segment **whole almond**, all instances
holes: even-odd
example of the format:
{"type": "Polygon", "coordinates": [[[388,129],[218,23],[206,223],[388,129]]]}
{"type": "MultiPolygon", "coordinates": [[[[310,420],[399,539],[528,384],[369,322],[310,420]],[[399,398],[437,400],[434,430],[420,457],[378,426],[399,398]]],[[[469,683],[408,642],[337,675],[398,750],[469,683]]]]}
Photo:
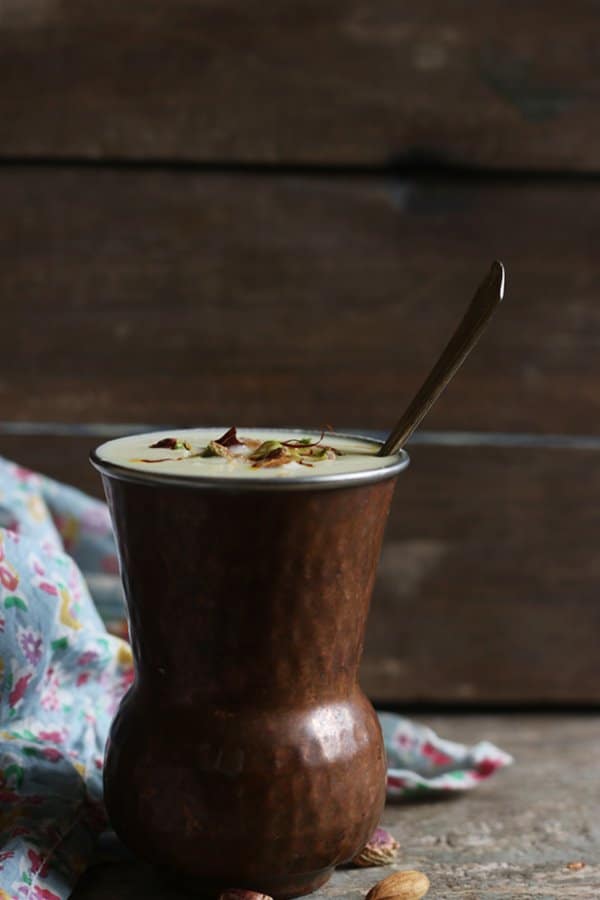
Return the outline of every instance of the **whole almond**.
{"type": "Polygon", "coordinates": [[[366,900],[419,900],[428,892],[430,885],[429,880],[425,874],[414,870],[398,871],[378,883],[366,894],[366,900]]]}

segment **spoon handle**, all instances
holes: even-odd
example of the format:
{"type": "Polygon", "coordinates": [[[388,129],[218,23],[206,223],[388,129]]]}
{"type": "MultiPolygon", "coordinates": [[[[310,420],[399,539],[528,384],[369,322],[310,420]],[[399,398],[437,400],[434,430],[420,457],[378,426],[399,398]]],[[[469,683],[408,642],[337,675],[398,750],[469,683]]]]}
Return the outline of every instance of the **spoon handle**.
{"type": "Polygon", "coordinates": [[[436,401],[462,364],[484,331],[489,320],[504,294],[505,272],[502,263],[494,261],[488,274],[479,287],[464,316],[447,345],[418,391],[377,455],[385,456],[394,454],[402,447],[436,401]]]}

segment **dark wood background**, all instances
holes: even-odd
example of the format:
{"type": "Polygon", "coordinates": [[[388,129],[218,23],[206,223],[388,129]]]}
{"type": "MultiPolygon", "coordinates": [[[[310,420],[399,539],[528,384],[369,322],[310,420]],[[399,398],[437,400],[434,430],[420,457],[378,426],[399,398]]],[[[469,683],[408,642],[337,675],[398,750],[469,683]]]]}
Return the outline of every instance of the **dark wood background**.
{"type": "Polygon", "coordinates": [[[600,702],[600,558],[595,547],[600,538],[600,138],[600,18],[593,0],[574,0],[567,9],[556,1],[409,2],[196,0],[19,1],[0,8],[0,453],[99,494],[100,486],[85,458],[90,447],[126,426],[148,424],[334,424],[341,429],[384,429],[392,423],[443,344],[492,258],[501,257],[508,269],[507,300],[481,344],[411,445],[412,467],[399,483],[371,616],[362,681],[373,697],[391,702],[600,702]]]}

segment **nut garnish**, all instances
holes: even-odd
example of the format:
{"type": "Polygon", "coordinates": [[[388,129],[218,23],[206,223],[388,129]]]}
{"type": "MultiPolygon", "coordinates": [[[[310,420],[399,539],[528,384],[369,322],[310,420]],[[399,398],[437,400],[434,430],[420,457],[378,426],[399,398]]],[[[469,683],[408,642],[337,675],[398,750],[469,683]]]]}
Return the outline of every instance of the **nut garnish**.
{"type": "Polygon", "coordinates": [[[322,444],[324,432],[321,432],[321,436],[317,441],[313,441],[309,438],[293,439],[285,441],[269,440],[264,442],[248,457],[253,463],[253,468],[279,466],[292,462],[311,467],[314,463],[308,460],[334,459],[342,452],[334,448],[322,444]]]}
{"type": "Polygon", "coordinates": [[[261,442],[253,438],[238,437],[237,428],[233,425],[220,437],[211,441],[196,452],[192,452],[192,447],[189,442],[176,437],[163,438],[150,445],[151,448],[160,448],[172,450],[185,450],[185,456],[165,457],[158,459],[135,459],[131,462],[157,463],[178,461],[200,457],[223,457],[238,464],[249,463],[252,468],[277,467],[292,463],[310,467],[316,462],[328,459],[334,459],[339,455],[343,455],[341,450],[323,444],[324,429],[316,442],[307,437],[284,440],[269,440],[261,442]],[[246,448],[246,452],[232,451],[233,446],[246,448]]]}
{"type": "Polygon", "coordinates": [[[172,437],[168,437],[159,440],[150,446],[151,449],[157,448],[166,449],[179,450],[184,449],[190,451],[192,446],[186,441],[172,437]]]}
{"type": "Polygon", "coordinates": [[[233,455],[230,450],[219,442],[213,440],[206,446],[201,454],[202,457],[213,457],[217,456],[231,458],[233,455]]]}
{"type": "Polygon", "coordinates": [[[394,861],[398,854],[399,844],[393,836],[385,829],[378,827],[373,834],[369,841],[356,857],[353,858],[352,863],[358,867],[364,867],[386,865],[394,861]]]}
{"type": "Polygon", "coordinates": [[[236,426],[232,426],[219,438],[215,442],[224,447],[238,446],[242,446],[244,442],[242,440],[238,439],[236,426]]]}
{"type": "Polygon", "coordinates": [[[366,900],[419,900],[428,892],[430,885],[429,880],[425,874],[414,870],[407,870],[394,873],[381,881],[372,888],[366,896],[366,900]]]}

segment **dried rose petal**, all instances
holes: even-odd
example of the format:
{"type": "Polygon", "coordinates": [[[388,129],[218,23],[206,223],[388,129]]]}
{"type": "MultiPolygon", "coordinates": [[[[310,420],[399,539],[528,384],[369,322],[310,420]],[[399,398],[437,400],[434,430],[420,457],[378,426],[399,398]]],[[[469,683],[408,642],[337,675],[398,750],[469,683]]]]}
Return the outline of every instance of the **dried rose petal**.
{"type": "Polygon", "coordinates": [[[219,895],[219,900],[272,900],[272,898],[268,895],[244,889],[238,889],[232,888],[224,891],[219,895]]]}
{"type": "Polygon", "coordinates": [[[323,439],[324,433],[323,429],[320,436],[316,441],[311,441],[311,438],[291,439],[282,442],[284,445],[290,447],[305,448],[314,447],[319,445],[323,439]]]}
{"type": "Polygon", "coordinates": [[[159,440],[153,444],[150,445],[150,448],[177,449],[178,440],[176,438],[168,437],[159,440]]]}
{"type": "Polygon", "coordinates": [[[394,861],[398,854],[399,843],[395,839],[389,832],[382,828],[378,827],[367,844],[352,861],[355,866],[364,867],[386,865],[394,861]]]}
{"type": "Polygon", "coordinates": [[[155,448],[176,450],[177,449],[190,449],[189,443],[180,439],[171,437],[167,437],[159,440],[150,446],[151,450],[155,448]]]}
{"type": "Polygon", "coordinates": [[[130,459],[131,462],[149,463],[155,463],[170,462],[179,461],[184,459],[187,457],[171,457],[167,458],[157,458],[153,459],[141,458],[130,459]]]}
{"type": "Polygon", "coordinates": [[[225,432],[226,433],[216,440],[216,444],[217,443],[224,447],[239,446],[243,446],[242,442],[238,439],[236,427],[233,426],[225,432]]]}

